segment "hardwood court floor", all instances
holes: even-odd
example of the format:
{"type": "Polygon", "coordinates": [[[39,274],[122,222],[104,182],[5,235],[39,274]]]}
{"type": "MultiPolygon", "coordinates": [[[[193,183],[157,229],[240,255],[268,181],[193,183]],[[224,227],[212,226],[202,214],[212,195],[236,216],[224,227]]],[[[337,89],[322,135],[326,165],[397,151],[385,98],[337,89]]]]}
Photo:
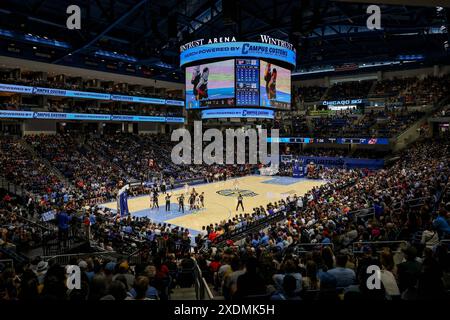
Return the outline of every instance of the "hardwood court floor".
{"type": "MultiPolygon", "coordinates": [[[[171,211],[165,212],[165,206],[164,195],[159,196],[160,210],[149,208],[150,200],[149,196],[143,196],[129,199],[128,204],[131,214],[135,216],[146,216],[156,221],[169,223],[180,226],[199,231],[202,227],[211,223],[216,223],[231,218],[237,213],[242,213],[242,210],[236,211],[237,197],[234,180],[237,180],[237,186],[244,198],[243,202],[246,213],[250,213],[254,207],[261,205],[265,207],[269,202],[274,202],[293,194],[302,195],[316,186],[320,186],[326,182],[318,180],[297,179],[289,177],[259,176],[248,176],[245,177],[212,183],[193,186],[198,193],[204,192],[205,196],[205,208],[198,211],[188,211],[186,198],[185,203],[186,210],[184,214],[178,211],[177,197],[184,192],[184,188],[174,190],[171,200],[171,211]]],[[[116,202],[105,203],[104,206],[113,209],[117,209],[116,202]]]]}

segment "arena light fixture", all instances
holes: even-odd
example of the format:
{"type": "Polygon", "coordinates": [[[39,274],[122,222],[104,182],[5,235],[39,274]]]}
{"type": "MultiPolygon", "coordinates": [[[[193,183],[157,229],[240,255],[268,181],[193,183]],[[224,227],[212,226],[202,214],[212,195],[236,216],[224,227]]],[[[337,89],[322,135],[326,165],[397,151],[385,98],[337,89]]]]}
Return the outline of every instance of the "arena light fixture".
{"type": "Polygon", "coordinates": [[[103,50],[99,50],[95,51],[94,55],[97,56],[105,57],[116,60],[120,60],[128,62],[134,63],[138,61],[138,59],[132,56],[130,56],[126,54],[122,54],[115,52],[111,52],[103,50]]]}

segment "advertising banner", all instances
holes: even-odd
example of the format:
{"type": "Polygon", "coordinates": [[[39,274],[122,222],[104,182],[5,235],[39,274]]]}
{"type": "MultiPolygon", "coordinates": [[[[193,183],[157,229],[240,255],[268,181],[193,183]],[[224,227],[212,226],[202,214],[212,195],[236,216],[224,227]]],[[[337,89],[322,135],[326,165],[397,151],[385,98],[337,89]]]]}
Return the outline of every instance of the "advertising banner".
{"type": "Polygon", "coordinates": [[[303,156],[299,157],[293,157],[293,159],[298,160],[300,165],[304,166],[312,162],[316,165],[321,165],[325,167],[336,167],[355,168],[359,168],[378,169],[383,168],[384,164],[384,159],[365,159],[357,158],[335,157],[325,157],[303,156]]]}
{"type": "Polygon", "coordinates": [[[68,113],[50,112],[13,111],[4,110],[0,110],[0,118],[19,119],[38,119],[61,120],[75,120],[84,121],[88,120],[95,121],[116,121],[135,122],[139,122],[184,123],[185,118],[181,117],[164,117],[150,116],[128,115],[97,114],[68,113]]]}
{"type": "Polygon", "coordinates": [[[257,109],[245,109],[232,108],[228,109],[220,109],[206,110],[202,111],[202,119],[226,118],[262,118],[273,119],[275,114],[273,110],[257,109]]]}
{"type": "Polygon", "coordinates": [[[180,55],[180,66],[207,59],[230,58],[236,57],[241,58],[258,58],[278,60],[289,64],[295,67],[296,63],[296,54],[293,50],[275,45],[265,43],[251,42],[227,42],[223,43],[212,43],[190,48],[183,51],[180,55]]]}
{"type": "Polygon", "coordinates": [[[175,106],[184,106],[184,101],[178,100],[168,100],[156,98],[152,98],[137,96],[119,95],[94,92],[78,91],[53,88],[37,87],[2,84],[0,82],[0,92],[8,92],[28,94],[42,95],[66,97],[77,98],[101,100],[108,100],[130,102],[148,104],[166,105],[175,106]]]}

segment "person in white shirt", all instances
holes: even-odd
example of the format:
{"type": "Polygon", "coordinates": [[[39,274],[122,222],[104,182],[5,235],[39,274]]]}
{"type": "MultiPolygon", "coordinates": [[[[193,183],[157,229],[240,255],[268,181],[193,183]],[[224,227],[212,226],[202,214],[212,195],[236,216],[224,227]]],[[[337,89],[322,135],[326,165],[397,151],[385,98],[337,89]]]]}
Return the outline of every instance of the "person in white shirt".
{"type": "Polygon", "coordinates": [[[396,279],[393,272],[395,265],[393,256],[389,249],[386,248],[380,255],[380,261],[382,266],[382,270],[380,272],[380,279],[385,289],[386,294],[390,296],[400,296],[400,291],[396,279]]]}
{"type": "Polygon", "coordinates": [[[208,234],[207,230],[206,232],[206,228],[207,227],[203,226],[201,231],[199,232],[202,238],[205,238],[208,234]]]}
{"type": "Polygon", "coordinates": [[[421,240],[421,244],[423,244],[427,247],[432,249],[434,247],[438,244],[439,244],[439,239],[438,232],[434,231],[431,225],[428,225],[424,231],[423,231],[421,240]]]}
{"type": "Polygon", "coordinates": [[[296,204],[298,208],[303,208],[303,198],[300,197],[300,199],[299,197],[296,204]]]}

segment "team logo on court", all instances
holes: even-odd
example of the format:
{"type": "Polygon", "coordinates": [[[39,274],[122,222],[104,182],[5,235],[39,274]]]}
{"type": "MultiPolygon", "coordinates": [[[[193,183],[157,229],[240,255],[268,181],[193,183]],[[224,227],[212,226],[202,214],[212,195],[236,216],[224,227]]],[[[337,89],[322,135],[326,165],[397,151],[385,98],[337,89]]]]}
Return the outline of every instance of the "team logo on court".
{"type": "Polygon", "coordinates": [[[257,195],[258,194],[250,190],[236,189],[223,189],[225,190],[220,190],[215,193],[218,193],[219,195],[226,196],[236,196],[236,198],[239,194],[239,193],[244,197],[253,197],[257,195]]]}

